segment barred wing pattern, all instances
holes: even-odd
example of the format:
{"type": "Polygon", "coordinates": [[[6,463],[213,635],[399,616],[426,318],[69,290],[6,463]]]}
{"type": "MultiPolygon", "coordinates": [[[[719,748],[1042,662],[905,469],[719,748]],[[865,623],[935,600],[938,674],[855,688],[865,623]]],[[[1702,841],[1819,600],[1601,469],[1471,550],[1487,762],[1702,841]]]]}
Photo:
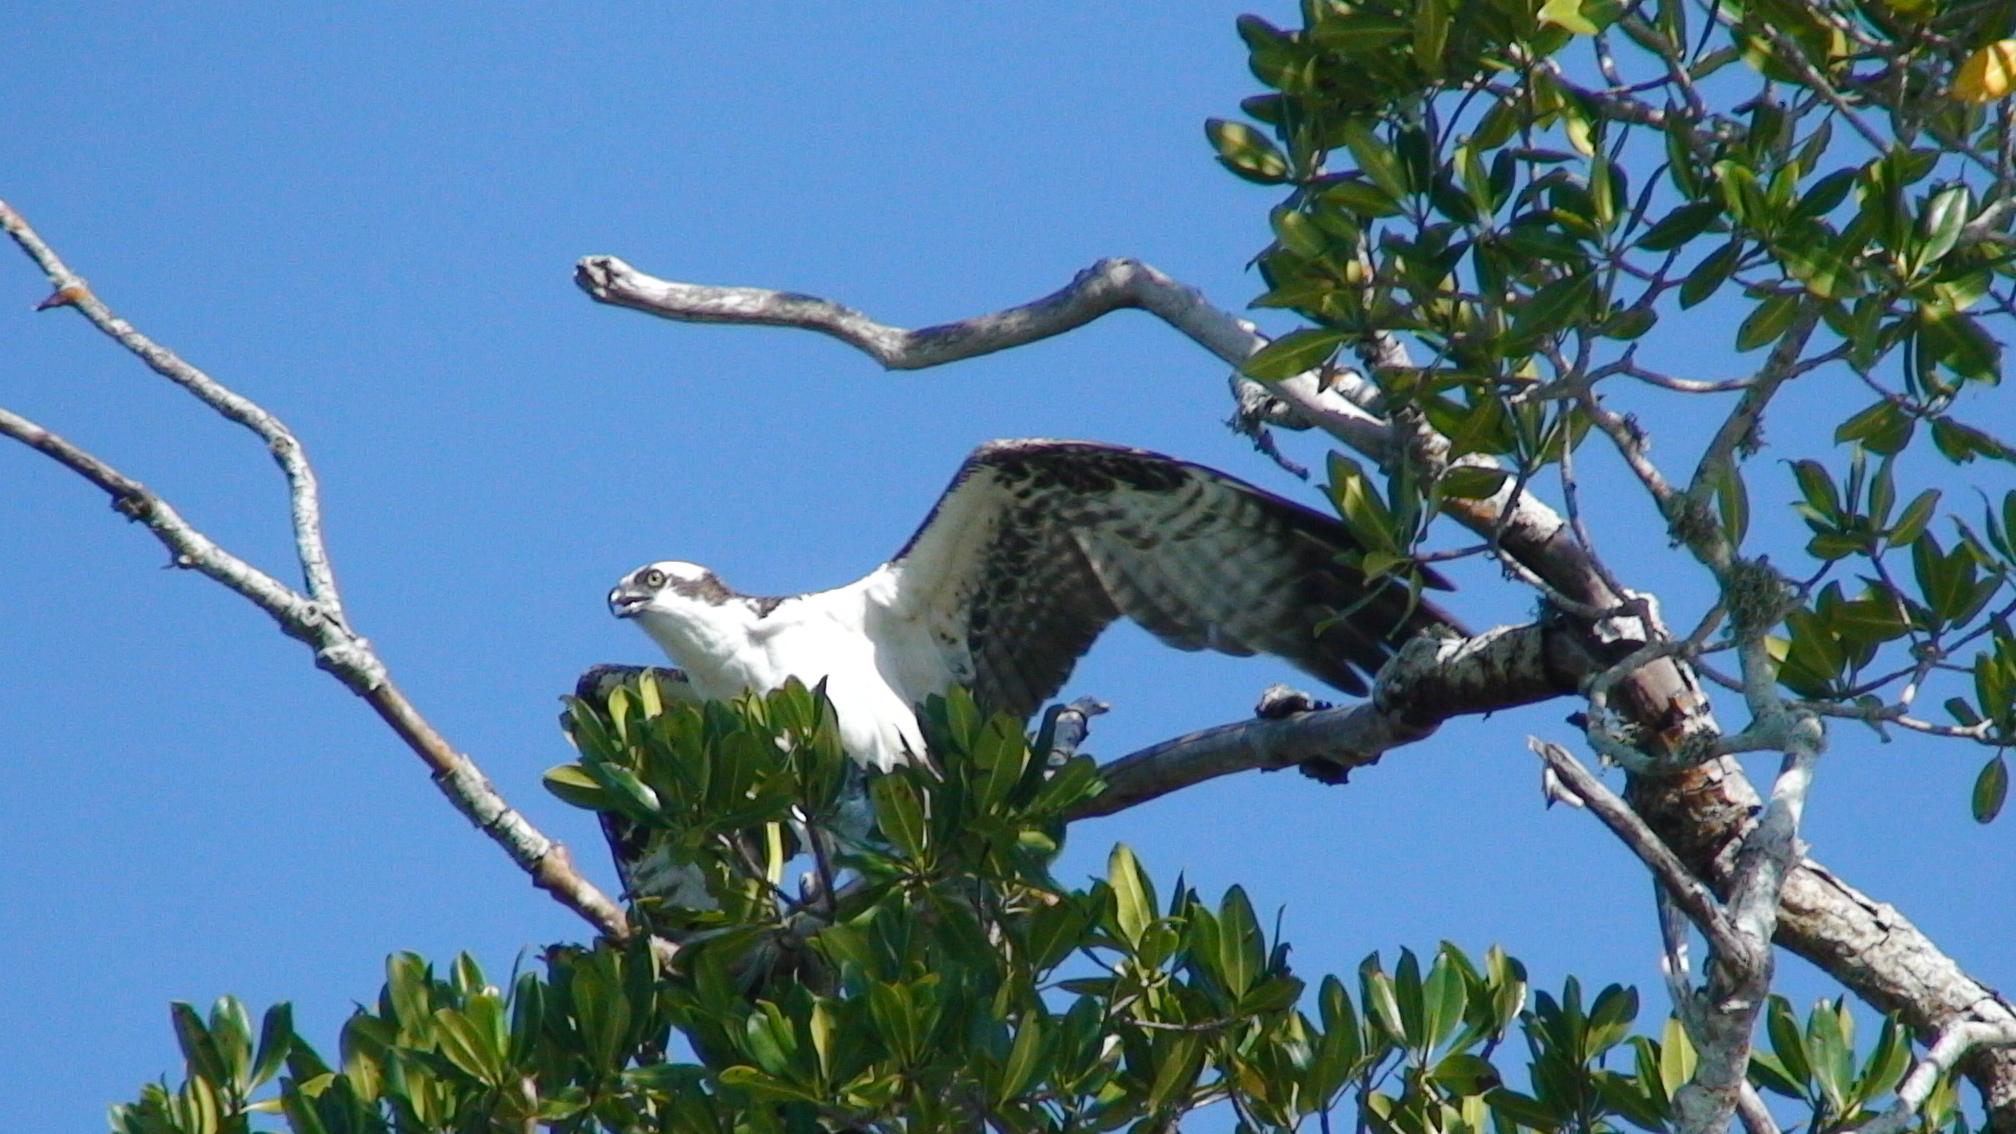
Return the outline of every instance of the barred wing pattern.
{"type": "Polygon", "coordinates": [[[972,685],[981,704],[1026,718],[1057,691],[1100,632],[1117,617],[1130,617],[1164,642],[1179,649],[1278,655],[1337,689],[1361,695],[1368,676],[1404,641],[1428,626],[1455,624],[1447,614],[1391,579],[1373,583],[1339,558],[1359,546],[1340,522],[1223,473],[1151,452],[1087,442],[1002,440],[974,452],[893,565],[902,571],[898,607],[928,624],[955,674],[972,685]]]}

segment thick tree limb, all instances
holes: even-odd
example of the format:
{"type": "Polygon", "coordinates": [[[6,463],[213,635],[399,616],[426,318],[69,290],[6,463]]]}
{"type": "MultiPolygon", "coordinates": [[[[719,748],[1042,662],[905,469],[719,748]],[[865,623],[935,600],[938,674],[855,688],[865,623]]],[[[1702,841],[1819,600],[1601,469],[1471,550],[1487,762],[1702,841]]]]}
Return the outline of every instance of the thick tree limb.
{"type": "Polygon", "coordinates": [[[343,617],[322,537],[314,476],[302,448],[277,418],[139,333],[90,292],[16,212],[0,202],[0,225],[49,276],[57,291],[41,307],[71,306],[158,372],[186,388],[218,413],[242,424],[266,440],[287,478],[297,551],[308,593],[297,592],[210,540],[161,497],[107,463],[30,420],[0,408],[0,433],[44,454],[109,494],[117,512],[144,525],[170,552],[173,565],[201,573],[237,593],[271,617],[282,632],[311,646],[317,663],[366,701],[432,772],[435,783],[461,814],[499,845],[534,882],[601,931],[620,940],[631,934],[624,911],[574,869],[564,846],[546,837],[506,802],[468,757],[456,751],[401,693],[367,640],[352,630],[343,617]]]}
{"type": "Polygon", "coordinates": [[[1579,638],[1557,623],[1498,628],[1474,638],[1419,638],[1381,669],[1368,700],[1357,705],[1297,714],[1283,719],[1256,719],[1214,727],[1167,740],[1109,762],[1100,768],[1108,789],[1079,809],[1073,818],[1104,817],[1224,774],[1298,766],[1324,782],[1341,783],[1352,769],[1375,763],[1385,751],[1425,738],[1447,720],[1545,700],[1573,689],[1577,681],[1602,665],[1581,653],[1579,638]]]}
{"type": "MultiPolygon", "coordinates": [[[[1248,324],[1205,303],[1195,291],[1142,264],[1103,260],[1056,294],[1012,311],[910,333],[870,323],[865,317],[824,301],[750,289],[725,289],[657,280],[610,256],[581,260],[576,279],[593,298],[677,320],[798,326],[833,334],[882,360],[872,345],[831,327],[836,310],[894,336],[881,341],[891,367],[914,368],[987,353],[1072,329],[1109,310],[1133,305],[1153,312],[1223,360],[1236,365],[1265,342],[1248,324]],[[912,335],[923,335],[930,349],[917,348],[912,335]]],[[[1861,895],[1810,860],[1799,860],[1784,879],[1774,940],[1819,965],[1881,1011],[1896,1011],[1927,1040],[1962,1018],[2009,1016],[2010,1010],[1991,990],[1970,978],[1895,911],[1861,895]]],[[[1635,809],[1688,866],[1719,890],[1733,882],[1735,856],[1762,801],[1733,761],[1721,758],[1678,774],[1634,777],[1627,795],[1635,809]]],[[[1566,599],[1590,608],[1627,613],[1630,596],[1618,594],[1561,516],[1526,493],[1514,500],[1509,483],[1491,500],[1447,502],[1454,517],[1566,599]]],[[[1270,421],[1293,415],[1377,461],[1391,458],[1392,438],[1389,424],[1361,407],[1377,404],[1377,390],[1360,375],[1347,369],[1322,376],[1309,372],[1266,387],[1270,421]]],[[[1713,739],[1718,731],[1690,667],[1665,657],[1618,684],[1615,706],[1640,730],[1648,747],[1676,752],[1713,739]]],[[[1966,1064],[2000,1129],[2016,1130],[2016,1054],[1995,1048],[1972,1056],[1966,1064]]],[[[1647,642],[1665,634],[1654,622],[1613,636],[1647,642]]]]}
{"type": "MultiPolygon", "coordinates": [[[[1474,638],[1419,638],[1381,669],[1368,699],[1357,705],[1228,723],[1166,740],[1105,763],[1099,771],[1108,789],[1073,813],[1073,819],[1107,816],[1226,774],[1300,766],[1317,778],[1340,784],[1351,769],[1376,763],[1384,751],[1423,739],[1451,718],[1492,712],[1557,696],[1602,667],[1603,660],[1584,655],[1578,637],[1558,621],[1495,629],[1474,638]]],[[[575,696],[602,702],[615,684],[649,672],[674,696],[689,688],[681,671],[657,667],[606,664],[593,667],[577,678],[575,696]]]]}
{"type": "MultiPolygon", "coordinates": [[[[923,369],[1016,347],[1073,330],[1113,311],[1131,308],[1150,311],[1234,368],[1267,342],[1252,325],[1208,304],[1199,293],[1146,264],[1130,259],[1103,259],[1078,274],[1066,287],[1030,303],[961,321],[911,330],[878,323],[856,310],[818,297],[751,287],[715,287],[664,280],[639,271],[618,257],[603,255],[584,258],[576,266],[575,282],[596,301],[626,307],[677,321],[778,326],[815,330],[848,343],[891,370],[923,369]]],[[[1377,449],[1385,445],[1385,424],[1336,392],[1320,390],[1313,376],[1300,376],[1294,415],[1284,413],[1274,390],[1239,376],[1233,382],[1243,412],[1287,428],[1317,427],[1350,434],[1359,444],[1377,449]]]]}

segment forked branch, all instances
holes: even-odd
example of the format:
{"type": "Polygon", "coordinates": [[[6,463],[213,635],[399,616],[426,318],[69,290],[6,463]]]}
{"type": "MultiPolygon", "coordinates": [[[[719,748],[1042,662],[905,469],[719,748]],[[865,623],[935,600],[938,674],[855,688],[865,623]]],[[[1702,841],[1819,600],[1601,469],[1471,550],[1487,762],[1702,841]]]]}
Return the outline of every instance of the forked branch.
{"type": "Polygon", "coordinates": [[[47,274],[54,290],[40,308],[72,307],[163,376],[189,390],[216,412],[245,426],[266,441],[286,476],[297,551],[307,593],[296,591],[212,541],[156,493],[99,458],[24,417],[0,408],[0,433],[33,448],[107,492],[119,513],[144,525],[169,550],[173,566],[194,570],[228,587],[271,617],[283,632],[312,646],[317,664],[362,697],[431,771],[433,780],[460,813],[498,844],[533,881],[605,934],[620,940],[631,933],[624,911],[574,869],[564,846],[545,836],[506,802],[468,756],[457,751],[396,688],[371,645],[344,619],[321,531],[320,507],[313,472],[300,445],[276,417],[141,334],[117,315],[68,269],[19,214],[0,201],[0,226],[47,274]]]}

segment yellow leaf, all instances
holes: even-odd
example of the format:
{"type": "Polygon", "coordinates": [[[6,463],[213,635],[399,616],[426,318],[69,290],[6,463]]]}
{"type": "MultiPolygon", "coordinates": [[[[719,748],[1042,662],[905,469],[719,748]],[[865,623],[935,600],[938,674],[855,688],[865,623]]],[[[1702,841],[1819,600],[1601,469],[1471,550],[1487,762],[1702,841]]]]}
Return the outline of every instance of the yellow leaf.
{"type": "Polygon", "coordinates": [[[1954,75],[1950,93],[1957,100],[1977,102],[1991,102],[2007,96],[2016,85],[2016,39],[2004,39],[1979,48],[1963,62],[1954,75]]]}
{"type": "Polygon", "coordinates": [[[1547,0],[1538,14],[1542,21],[1554,24],[1574,33],[1582,35],[1595,35],[1601,30],[1582,13],[1580,0],[1547,0]]]}

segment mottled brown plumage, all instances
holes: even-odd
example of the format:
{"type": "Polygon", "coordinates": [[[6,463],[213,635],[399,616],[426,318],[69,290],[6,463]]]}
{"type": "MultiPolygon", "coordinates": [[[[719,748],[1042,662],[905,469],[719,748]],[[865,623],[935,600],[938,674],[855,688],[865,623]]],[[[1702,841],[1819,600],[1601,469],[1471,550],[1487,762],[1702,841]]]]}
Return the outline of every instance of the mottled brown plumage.
{"type": "Polygon", "coordinates": [[[1337,689],[1362,695],[1368,676],[1403,642],[1426,627],[1455,625],[1450,615],[1391,579],[1371,584],[1341,556],[1360,547],[1342,523],[1219,471],[1147,451],[1084,442],[999,440],[972,453],[926,520],[889,566],[900,571],[907,605],[925,610],[966,641],[964,675],[982,704],[1026,718],[1058,691],[1079,658],[1112,620],[1128,616],[1168,645],[1240,655],[1267,653],[1281,657],[1337,689]]]}

